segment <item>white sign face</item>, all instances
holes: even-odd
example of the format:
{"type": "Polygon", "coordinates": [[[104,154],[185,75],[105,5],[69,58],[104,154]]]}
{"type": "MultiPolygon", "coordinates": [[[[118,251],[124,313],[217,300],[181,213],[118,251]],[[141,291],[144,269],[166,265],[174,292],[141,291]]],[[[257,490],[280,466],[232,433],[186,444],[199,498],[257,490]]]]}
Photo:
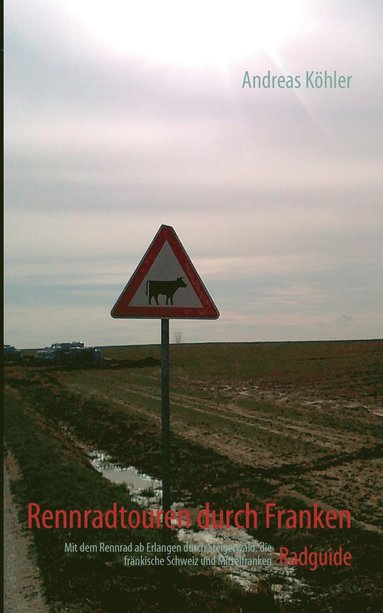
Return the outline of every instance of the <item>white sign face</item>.
{"type": "Polygon", "coordinates": [[[203,306],[184,271],[169,244],[165,242],[158,254],[154,262],[148,271],[130,303],[131,307],[145,307],[156,304],[156,294],[159,305],[166,306],[166,300],[169,306],[202,308],[203,306]],[[167,294],[157,293],[155,286],[149,282],[154,281],[169,283],[176,283],[177,279],[181,279],[187,286],[175,287],[174,293],[170,299],[171,288],[167,294]]]}
{"type": "Polygon", "coordinates": [[[163,225],[157,233],[139,265],[114,306],[111,313],[112,317],[119,318],[183,318],[214,319],[219,318],[219,313],[182,245],[172,227],[163,225]]]}

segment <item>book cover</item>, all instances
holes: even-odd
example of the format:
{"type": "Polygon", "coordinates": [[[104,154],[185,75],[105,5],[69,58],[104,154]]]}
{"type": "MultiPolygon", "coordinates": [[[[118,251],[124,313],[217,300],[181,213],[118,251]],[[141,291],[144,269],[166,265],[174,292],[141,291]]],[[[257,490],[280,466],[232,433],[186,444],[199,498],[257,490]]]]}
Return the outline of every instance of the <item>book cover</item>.
{"type": "Polygon", "coordinates": [[[5,9],[5,305],[4,607],[7,612],[28,610],[57,613],[214,612],[376,612],[382,610],[382,420],[383,414],[382,267],[382,22],[380,6],[373,0],[344,3],[304,1],[130,2],[119,0],[6,0],[5,9]]]}

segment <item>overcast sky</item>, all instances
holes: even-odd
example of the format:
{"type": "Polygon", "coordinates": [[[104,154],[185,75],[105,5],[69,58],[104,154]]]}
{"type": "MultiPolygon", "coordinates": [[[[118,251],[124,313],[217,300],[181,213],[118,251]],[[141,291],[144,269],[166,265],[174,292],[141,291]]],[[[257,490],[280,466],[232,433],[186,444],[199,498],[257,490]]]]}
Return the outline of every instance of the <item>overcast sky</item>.
{"type": "Polygon", "coordinates": [[[383,24],[381,0],[267,1],[200,2],[105,0],[6,0],[5,5],[5,203],[5,342],[21,347],[38,347],[79,338],[89,345],[159,342],[160,326],[156,320],[112,320],[110,311],[161,224],[173,226],[220,311],[219,321],[172,321],[171,336],[181,330],[184,342],[381,338],[383,327],[383,206],[382,202],[383,24]],[[300,76],[301,88],[243,88],[245,71],[252,75],[300,76]],[[349,88],[307,89],[304,75],[323,71],[351,76],[349,88]]]}

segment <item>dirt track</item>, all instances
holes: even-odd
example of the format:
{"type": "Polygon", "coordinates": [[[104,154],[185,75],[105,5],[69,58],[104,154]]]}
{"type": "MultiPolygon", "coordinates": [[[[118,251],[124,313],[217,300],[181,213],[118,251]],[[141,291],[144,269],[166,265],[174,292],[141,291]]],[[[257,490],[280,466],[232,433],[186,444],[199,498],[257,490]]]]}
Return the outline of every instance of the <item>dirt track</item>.
{"type": "Polygon", "coordinates": [[[18,511],[11,494],[10,481],[18,478],[18,468],[13,457],[8,452],[4,464],[4,609],[5,613],[30,613],[31,611],[39,613],[48,613],[49,609],[44,599],[38,569],[29,550],[32,543],[29,535],[22,531],[18,519],[18,511]]]}

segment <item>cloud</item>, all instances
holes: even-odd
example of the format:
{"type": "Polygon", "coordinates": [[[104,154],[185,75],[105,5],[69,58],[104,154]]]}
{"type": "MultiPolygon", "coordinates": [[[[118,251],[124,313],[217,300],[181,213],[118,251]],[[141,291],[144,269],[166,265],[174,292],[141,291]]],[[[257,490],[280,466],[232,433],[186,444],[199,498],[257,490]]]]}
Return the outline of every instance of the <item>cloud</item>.
{"type": "MultiPolygon", "coordinates": [[[[104,343],[115,341],[124,327],[109,320],[109,310],[162,222],[174,226],[222,313],[220,322],[183,322],[185,340],[300,339],[379,335],[379,306],[382,302],[381,255],[382,215],[381,136],[377,128],[382,118],[379,6],[373,1],[351,3],[304,3],[304,26],[297,37],[284,42],[275,52],[250,54],[223,67],[188,67],[120,54],[96,40],[94,32],[76,18],[76,4],[60,0],[14,0],[6,3],[6,95],[5,208],[7,331],[10,343],[44,344],[73,334],[104,343]],[[336,70],[353,75],[352,89],[307,91],[245,90],[241,87],[244,72],[281,71],[294,74],[307,70],[336,70]]],[[[141,342],[157,337],[157,322],[128,322],[129,338],[141,342]]]]}

